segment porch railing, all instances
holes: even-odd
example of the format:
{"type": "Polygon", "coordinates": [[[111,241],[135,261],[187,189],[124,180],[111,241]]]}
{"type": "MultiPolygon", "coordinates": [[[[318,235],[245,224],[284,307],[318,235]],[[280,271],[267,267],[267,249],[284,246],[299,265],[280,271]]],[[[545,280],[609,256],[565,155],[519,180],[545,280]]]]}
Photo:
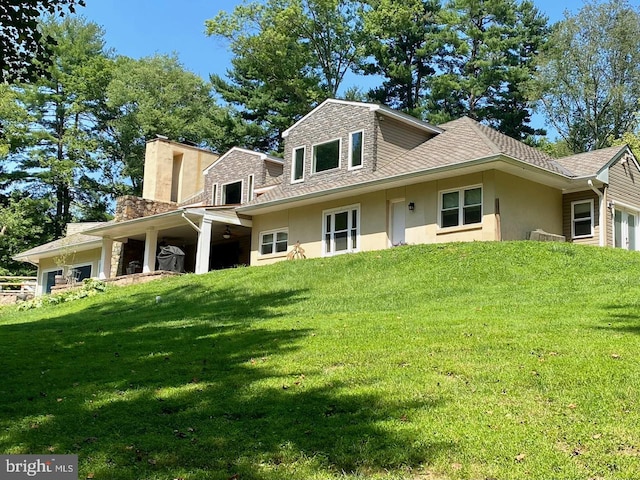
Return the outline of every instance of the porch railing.
{"type": "Polygon", "coordinates": [[[36,289],[37,277],[25,276],[0,276],[0,295],[14,295],[19,293],[26,294],[34,294],[36,289]]]}

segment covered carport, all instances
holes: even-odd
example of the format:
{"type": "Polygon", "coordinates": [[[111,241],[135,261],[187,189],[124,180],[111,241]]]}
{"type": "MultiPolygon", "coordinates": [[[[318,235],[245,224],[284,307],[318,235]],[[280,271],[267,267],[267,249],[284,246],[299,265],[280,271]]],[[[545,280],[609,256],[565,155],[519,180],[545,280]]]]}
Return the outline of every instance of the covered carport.
{"type": "Polygon", "coordinates": [[[172,245],[180,248],[185,252],[184,266],[186,272],[207,273],[210,269],[248,263],[248,247],[242,248],[241,245],[249,245],[251,230],[251,218],[236,215],[234,209],[226,207],[204,207],[202,208],[183,208],[164,213],[117,222],[112,222],[87,230],[86,234],[102,237],[102,245],[99,278],[105,279],[112,277],[113,248],[114,242],[122,242],[123,246],[120,255],[120,266],[115,275],[125,274],[128,265],[139,266],[143,273],[156,272],[156,261],[159,245],[172,245]],[[242,257],[246,250],[246,260],[242,257]]]}

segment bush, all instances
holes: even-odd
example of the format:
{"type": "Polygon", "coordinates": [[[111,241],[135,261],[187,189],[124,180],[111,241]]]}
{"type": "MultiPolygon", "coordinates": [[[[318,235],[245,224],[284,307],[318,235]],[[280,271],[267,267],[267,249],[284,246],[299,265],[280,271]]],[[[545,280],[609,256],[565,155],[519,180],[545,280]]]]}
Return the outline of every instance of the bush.
{"type": "Polygon", "coordinates": [[[105,282],[98,280],[89,278],[84,280],[81,287],[72,289],[49,295],[43,295],[27,301],[23,302],[18,305],[18,310],[28,310],[42,307],[48,305],[54,305],[72,301],[87,297],[93,296],[108,289],[105,282]]]}

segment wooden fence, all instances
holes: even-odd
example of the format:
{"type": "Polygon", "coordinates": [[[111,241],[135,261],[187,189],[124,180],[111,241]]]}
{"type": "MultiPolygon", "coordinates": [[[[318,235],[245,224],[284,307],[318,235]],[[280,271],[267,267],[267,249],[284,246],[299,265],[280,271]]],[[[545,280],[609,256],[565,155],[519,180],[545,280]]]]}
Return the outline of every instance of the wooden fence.
{"type": "Polygon", "coordinates": [[[36,277],[26,276],[0,276],[0,296],[14,295],[19,294],[28,294],[32,295],[35,294],[37,279],[36,277]]]}

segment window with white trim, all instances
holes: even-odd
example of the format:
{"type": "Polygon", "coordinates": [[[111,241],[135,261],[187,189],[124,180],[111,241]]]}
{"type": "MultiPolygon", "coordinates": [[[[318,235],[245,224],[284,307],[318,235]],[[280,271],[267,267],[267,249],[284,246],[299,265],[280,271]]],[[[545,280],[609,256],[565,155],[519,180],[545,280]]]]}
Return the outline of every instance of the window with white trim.
{"type": "Polygon", "coordinates": [[[294,149],[293,153],[292,166],[292,172],[291,174],[292,182],[299,182],[304,180],[304,161],[306,149],[305,147],[301,147],[294,149]]]}
{"type": "Polygon", "coordinates": [[[363,164],[363,139],[364,131],[352,132],[350,136],[349,163],[349,169],[361,168],[363,164]]]}
{"type": "Polygon", "coordinates": [[[216,204],[217,206],[217,198],[218,184],[216,183],[212,185],[212,200],[211,204],[215,206],[216,204]]]}
{"type": "Polygon", "coordinates": [[[359,247],[359,237],[360,205],[350,206],[323,212],[324,255],[331,255],[357,251],[359,247]]]}
{"type": "Polygon", "coordinates": [[[254,196],[254,176],[255,175],[251,174],[248,177],[248,192],[247,201],[249,202],[253,200],[254,196]]]}
{"type": "Polygon", "coordinates": [[[288,246],[288,230],[277,230],[275,231],[262,232],[260,235],[260,255],[268,255],[278,253],[286,253],[288,246]]]}
{"type": "Polygon", "coordinates": [[[331,141],[319,144],[313,146],[313,172],[316,173],[339,168],[340,162],[340,156],[341,142],[339,138],[331,141]]]}
{"type": "Polygon", "coordinates": [[[242,203],[242,181],[237,181],[239,182],[230,183],[222,186],[222,205],[229,205],[238,204],[242,203]]]}
{"type": "Polygon", "coordinates": [[[571,202],[572,238],[579,238],[592,237],[594,233],[594,202],[593,199],[571,202]]]}
{"type": "Polygon", "coordinates": [[[482,186],[473,186],[455,190],[443,191],[440,195],[440,227],[443,228],[467,225],[478,224],[482,222],[482,186]]]}

